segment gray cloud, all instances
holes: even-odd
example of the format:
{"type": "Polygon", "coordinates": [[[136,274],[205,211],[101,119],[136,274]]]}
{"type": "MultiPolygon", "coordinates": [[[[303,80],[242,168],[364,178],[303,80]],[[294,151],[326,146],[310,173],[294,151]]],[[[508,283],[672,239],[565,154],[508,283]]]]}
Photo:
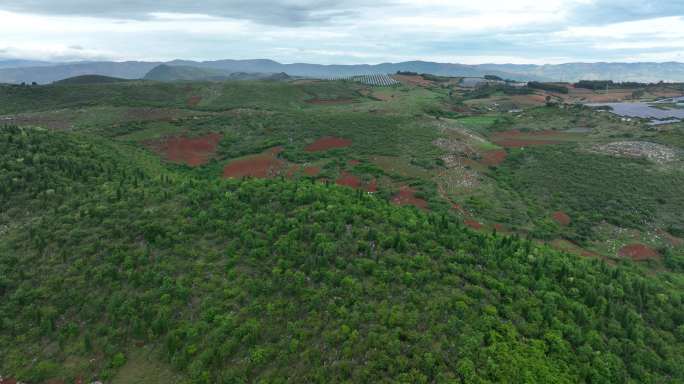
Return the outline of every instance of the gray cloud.
{"type": "Polygon", "coordinates": [[[293,26],[329,22],[342,17],[350,17],[356,15],[358,7],[363,7],[366,2],[359,0],[216,0],[193,1],[179,0],[141,0],[137,1],[117,0],[98,1],[86,0],[3,0],[0,4],[0,9],[8,11],[55,15],[71,15],[128,19],[148,19],[151,13],[190,13],[249,20],[264,24],[286,26],[293,26]]]}
{"type": "Polygon", "coordinates": [[[578,5],[573,9],[571,17],[573,24],[590,24],[599,25],[611,23],[631,21],[673,16],[680,16],[684,15],[684,1],[680,0],[657,0],[653,1],[637,0],[596,0],[590,3],[582,4],[578,5]]]}

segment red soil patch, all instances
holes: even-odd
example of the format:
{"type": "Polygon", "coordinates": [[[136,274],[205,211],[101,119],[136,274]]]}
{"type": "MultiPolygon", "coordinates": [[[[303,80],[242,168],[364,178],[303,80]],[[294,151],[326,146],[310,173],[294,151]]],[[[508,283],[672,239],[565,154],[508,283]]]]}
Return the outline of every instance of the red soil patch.
{"type": "Polygon", "coordinates": [[[249,156],[241,159],[233,160],[224,167],[223,177],[228,178],[237,178],[248,177],[267,178],[277,176],[283,169],[285,165],[284,161],[277,158],[278,150],[270,149],[261,154],[249,156]]]}
{"type": "Polygon", "coordinates": [[[377,181],[376,179],[372,179],[366,186],[366,191],[369,192],[373,193],[377,192],[377,181]]]}
{"type": "Polygon", "coordinates": [[[507,227],[502,224],[498,223],[497,223],[493,225],[493,228],[498,232],[508,232],[508,231],[507,227]]]}
{"type": "Polygon", "coordinates": [[[340,178],[336,179],[336,184],[350,187],[355,188],[359,188],[360,184],[360,179],[357,177],[346,172],[342,172],[340,178]]]}
{"type": "Polygon", "coordinates": [[[415,190],[406,186],[400,187],[399,193],[392,198],[392,203],[399,205],[413,205],[419,208],[423,209],[427,209],[428,204],[425,200],[415,197],[415,190]]]}
{"type": "Polygon", "coordinates": [[[201,165],[207,162],[215,152],[216,148],[223,135],[216,133],[212,133],[204,136],[191,138],[185,137],[171,137],[161,141],[151,142],[145,143],[155,151],[164,156],[167,160],[178,163],[184,163],[190,166],[196,166],[201,165]]]}
{"type": "Polygon", "coordinates": [[[507,155],[506,150],[495,150],[491,151],[483,152],[482,158],[480,162],[485,165],[490,166],[497,166],[501,164],[506,159],[507,155]]]}
{"type": "Polygon", "coordinates": [[[557,211],[552,214],[552,219],[562,226],[568,226],[571,222],[571,218],[565,213],[561,211],[557,211]]]}
{"type": "Polygon", "coordinates": [[[464,219],[464,224],[469,227],[476,230],[482,229],[482,224],[475,220],[470,219],[466,219],[465,221],[464,219]]]}
{"type": "Polygon", "coordinates": [[[470,213],[463,208],[460,204],[452,203],[452,208],[460,213],[465,216],[470,216],[470,213]]]}
{"type": "Polygon", "coordinates": [[[407,85],[418,86],[430,86],[434,84],[433,82],[425,79],[419,75],[393,75],[392,77],[396,80],[402,83],[407,85]]]}
{"type": "Polygon", "coordinates": [[[642,244],[630,244],[620,249],[618,253],[619,257],[628,257],[635,261],[643,261],[658,258],[659,254],[654,250],[649,247],[642,244]]]}
{"type": "Polygon", "coordinates": [[[295,165],[290,166],[286,174],[287,177],[290,178],[294,177],[295,174],[300,171],[300,166],[295,164],[295,165]]]}
{"type": "Polygon", "coordinates": [[[17,380],[12,378],[2,378],[4,379],[0,379],[0,384],[16,384],[17,382],[17,380]]]}
{"type": "Polygon", "coordinates": [[[314,177],[320,174],[321,169],[319,168],[321,167],[310,166],[312,167],[305,167],[303,171],[306,176],[314,177]]]}
{"type": "Polygon", "coordinates": [[[190,97],[189,97],[186,103],[188,107],[194,107],[198,105],[201,102],[202,98],[201,96],[192,96],[190,97]]]}
{"type": "Polygon", "coordinates": [[[353,159],[355,160],[349,160],[348,163],[350,166],[355,166],[361,163],[359,162],[361,161],[353,159]]]}
{"type": "Polygon", "coordinates": [[[349,104],[354,102],[354,100],[352,99],[347,98],[331,99],[321,99],[316,98],[312,99],[306,100],[306,103],[317,105],[334,105],[349,104]]]}
{"type": "Polygon", "coordinates": [[[347,139],[332,137],[324,137],[317,140],[313,143],[309,145],[305,148],[306,151],[311,152],[323,151],[336,148],[342,148],[347,147],[352,145],[352,141],[347,139]]]}

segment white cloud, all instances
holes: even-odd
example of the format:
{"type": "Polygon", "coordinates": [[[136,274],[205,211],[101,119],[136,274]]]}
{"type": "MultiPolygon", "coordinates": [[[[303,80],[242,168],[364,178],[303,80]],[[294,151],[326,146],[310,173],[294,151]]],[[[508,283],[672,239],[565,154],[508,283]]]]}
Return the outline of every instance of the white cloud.
{"type": "MultiPolygon", "coordinates": [[[[663,52],[662,60],[678,57],[677,50],[684,47],[684,22],[681,16],[659,17],[625,22],[584,24],[589,15],[578,13],[582,9],[609,12],[612,5],[606,0],[478,0],[385,0],[371,3],[354,0],[333,1],[329,0],[254,0],[253,10],[246,2],[235,2],[235,11],[217,12],[219,1],[197,3],[142,1],[112,1],[82,10],[62,10],[49,0],[43,2],[45,6],[33,12],[27,7],[20,7],[21,0],[12,0],[14,12],[3,11],[6,7],[0,4],[0,57],[5,56],[60,60],[71,59],[127,59],[168,60],[176,58],[207,60],[225,58],[271,58],[284,62],[307,61],[325,63],[371,63],[420,59],[445,62],[556,63],[563,61],[599,61],[638,57],[659,60],[658,52],[663,52]],[[137,13],[134,18],[123,18],[116,5],[133,7],[137,13]],[[257,17],[258,12],[273,9],[271,16],[257,17]]],[[[660,3],[653,3],[653,7],[640,7],[651,15],[660,3]]],[[[671,5],[661,13],[676,9],[671,5]]],[[[79,1],[68,0],[72,7],[79,1]]]]}

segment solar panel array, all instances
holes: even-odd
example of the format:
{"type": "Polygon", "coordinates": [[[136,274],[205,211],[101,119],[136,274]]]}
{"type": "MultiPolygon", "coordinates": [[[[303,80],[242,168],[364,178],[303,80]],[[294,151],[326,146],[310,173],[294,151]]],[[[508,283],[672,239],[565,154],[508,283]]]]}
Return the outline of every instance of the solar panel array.
{"type": "Polygon", "coordinates": [[[361,75],[339,76],[334,76],[336,75],[321,78],[324,80],[342,80],[358,82],[364,84],[372,86],[392,86],[400,84],[397,80],[393,79],[390,75],[384,74],[370,74],[368,75],[361,75]]]}

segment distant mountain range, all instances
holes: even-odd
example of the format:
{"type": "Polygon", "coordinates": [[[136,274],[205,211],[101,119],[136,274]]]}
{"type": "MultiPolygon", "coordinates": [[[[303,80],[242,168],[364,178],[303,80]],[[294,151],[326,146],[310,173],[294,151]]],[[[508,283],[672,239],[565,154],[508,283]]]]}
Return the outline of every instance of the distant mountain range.
{"type": "Polygon", "coordinates": [[[143,79],[150,71],[163,64],[167,67],[195,68],[193,77],[200,73],[205,73],[199,77],[224,76],[234,73],[267,75],[285,73],[291,76],[314,77],[323,78],[337,76],[348,76],[366,74],[386,74],[407,71],[447,76],[480,77],[486,75],[494,75],[508,79],[524,81],[558,81],[575,82],[581,80],[601,80],[655,82],[661,81],[676,82],[684,82],[684,63],[671,62],[665,63],[573,63],[554,65],[536,65],[492,64],[470,65],[415,61],[396,63],[385,63],[374,65],[327,65],[300,63],[283,64],[270,60],[261,59],[257,60],[222,60],[201,62],[182,60],[176,60],[169,62],[144,62],[138,61],[112,62],[47,63],[23,60],[0,61],[0,83],[36,82],[42,84],[82,75],[99,75],[130,79],[143,79]]]}
{"type": "Polygon", "coordinates": [[[284,80],[290,77],[284,73],[237,72],[230,70],[211,68],[203,68],[195,66],[177,65],[161,64],[148,72],[144,77],[145,80],[166,81],[213,81],[236,80],[255,80],[259,79],[268,80],[284,80]]]}

